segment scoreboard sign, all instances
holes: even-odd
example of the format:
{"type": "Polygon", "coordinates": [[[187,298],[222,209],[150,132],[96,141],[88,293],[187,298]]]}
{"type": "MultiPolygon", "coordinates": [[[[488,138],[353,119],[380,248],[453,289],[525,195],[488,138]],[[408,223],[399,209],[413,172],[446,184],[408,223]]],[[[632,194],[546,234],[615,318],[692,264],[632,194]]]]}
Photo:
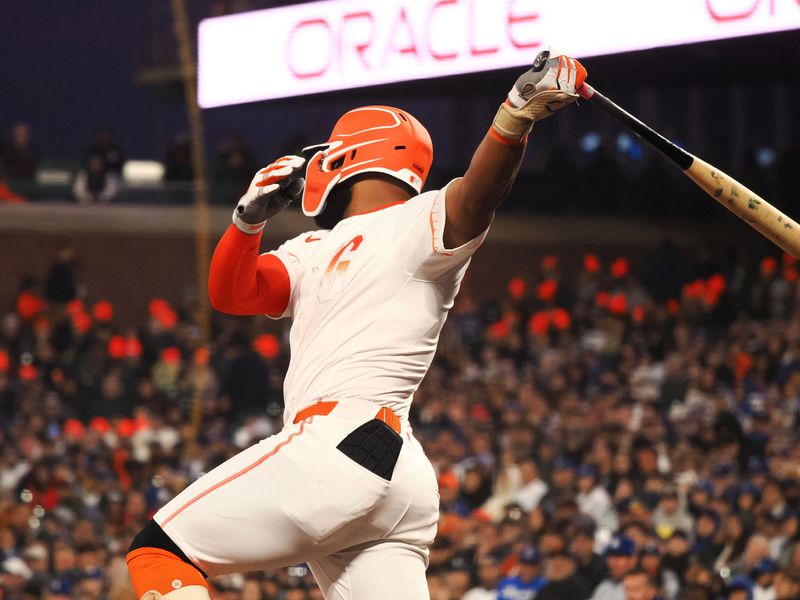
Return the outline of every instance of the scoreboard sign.
{"type": "Polygon", "coordinates": [[[199,104],[206,108],[351,88],[528,65],[539,50],[550,44],[579,58],[800,28],[800,0],[329,0],[205,19],[198,28],[199,104]]]}

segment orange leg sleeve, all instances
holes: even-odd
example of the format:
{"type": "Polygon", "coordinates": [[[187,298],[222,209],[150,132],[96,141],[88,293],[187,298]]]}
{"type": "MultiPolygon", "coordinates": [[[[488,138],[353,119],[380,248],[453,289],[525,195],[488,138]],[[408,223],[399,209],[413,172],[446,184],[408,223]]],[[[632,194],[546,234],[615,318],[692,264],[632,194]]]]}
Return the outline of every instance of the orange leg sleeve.
{"type": "Polygon", "coordinates": [[[174,554],[163,549],[150,547],[141,547],[127,554],[126,560],[130,576],[138,597],[141,598],[147,591],[154,590],[163,595],[186,586],[198,585],[208,588],[204,577],[196,568],[182,560],[174,554]]]}

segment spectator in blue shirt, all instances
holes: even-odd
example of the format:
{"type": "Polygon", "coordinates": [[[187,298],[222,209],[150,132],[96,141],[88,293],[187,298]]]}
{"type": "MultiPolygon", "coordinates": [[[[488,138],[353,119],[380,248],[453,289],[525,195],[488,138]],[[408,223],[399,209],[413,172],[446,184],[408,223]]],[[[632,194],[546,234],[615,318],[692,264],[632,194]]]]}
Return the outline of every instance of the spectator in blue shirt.
{"type": "Polygon", "coordinates": [[[538,592],[547,582],[541,572],[541,556],[535,546],[525,545],[519,553],[519,563],[515,573],[504,578],[498,586],[497,600],[533,600],[538,592]]]}

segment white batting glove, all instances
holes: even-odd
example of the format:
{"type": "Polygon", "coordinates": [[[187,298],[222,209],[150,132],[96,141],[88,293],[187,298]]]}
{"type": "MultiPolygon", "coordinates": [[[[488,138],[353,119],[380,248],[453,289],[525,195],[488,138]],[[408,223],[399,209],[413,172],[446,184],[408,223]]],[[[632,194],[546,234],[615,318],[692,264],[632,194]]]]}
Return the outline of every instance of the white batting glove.
{"type": "Polygon", "coordinates": [[[558,109],[576,100],[580,89],[586,77],[586,69],[576,60],[551,49],[539,53],[530,69],[517,79],[506,100],[497,111],[492,127],[493,131],[504,140],[512,144],[521,143],[529,133],[534,123],[550,116],[558,109]]]}
{"type": "Polygon", "coordinates": [[[298,156],[284,156],[265,168],[257,172],[250,184],[246,193],[242,196],[233,213],[232,222],[243,232],[249,234],[255,234],[263,230],[267,219],[275,215],[301,196],[304,188],[303,170],[306,162],[305,158],[298,156]]]}

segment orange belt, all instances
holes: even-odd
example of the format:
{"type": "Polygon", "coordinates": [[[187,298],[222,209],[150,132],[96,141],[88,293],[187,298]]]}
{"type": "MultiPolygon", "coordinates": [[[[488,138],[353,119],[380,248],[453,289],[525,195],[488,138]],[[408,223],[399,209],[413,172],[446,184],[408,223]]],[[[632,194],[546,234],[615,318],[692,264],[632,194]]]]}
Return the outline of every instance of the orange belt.
{"type": "MultiPolygon", "coordinates": [[[[333,410],[339,401],[320,401],[299,411],[295,417],[293,423],[296,424],[304,420],[316,415],[326,416],[333,410]]],[[[401,425],[399,417],[388,407],[381,407],[374,418],[384,422],[392,428],[396,433],[400,434],[401,425]]]]}

